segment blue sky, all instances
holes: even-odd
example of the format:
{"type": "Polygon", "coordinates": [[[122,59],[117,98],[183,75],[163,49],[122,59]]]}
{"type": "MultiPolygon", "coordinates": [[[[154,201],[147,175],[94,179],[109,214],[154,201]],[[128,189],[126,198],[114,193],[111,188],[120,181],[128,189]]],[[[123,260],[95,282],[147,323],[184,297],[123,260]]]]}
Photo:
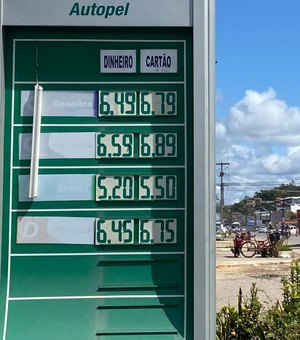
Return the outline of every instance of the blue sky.
{"type": "Polygon", "coordinates": [[[216,105],[217,125],[216,129],[217,141],[217,162],[229,162],[230,166],[226,169],[225,184],[229,186],[225,190],[225,205],[242,199],[247,195],[251,196],[256,191],[283,183],[288,183],[293,180],[300,185],[300,0],[216,0],[216,93],[217,101],[216,105]],[[230,183],[235,183],[240,185],[231,187],[230,183]],[[252,186],[246,186],[250,181],[252,186]]]}

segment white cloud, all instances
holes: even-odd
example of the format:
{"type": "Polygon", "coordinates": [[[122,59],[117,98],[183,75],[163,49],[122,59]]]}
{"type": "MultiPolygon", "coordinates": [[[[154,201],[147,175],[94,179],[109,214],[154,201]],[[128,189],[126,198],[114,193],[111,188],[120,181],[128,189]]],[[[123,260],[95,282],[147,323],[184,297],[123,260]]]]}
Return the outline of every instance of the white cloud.
{"type": "Polygon", "coordinates": [[[228,120],[226,124],[226,128],[231,135],[239,138],[251,140],[254,142],[262,142],[270,144],[277,143],[287,145],[296,145],[300,144],[300,134],[298,133],[300,124],[300,109],[295,107],[288,107],[286,103],[282,100],[277,99],[275,90],[271,88],[266,91],[261,93],[251,90],[247,90],[243,99],[232,106],[228,120]]]}
{"type": "Polygon", "coordinates": [[[260,93],[253,90],[247,90],[244,97],[231,107],[228,119],[216,122],[217,161],[230,162],[229,169],[228,186],[225,191],[225,202],[230,203],[242,199],[246,196],[251,196],[256,191],[260,191],[264,185],[270,183],[270,187],[295,180],[296,184],[300,183],[300,108],[288,106],[284,100],[278,99],[275,89],[270,88],[266,91],[260,93]],[[231,187],[229,183],[235,183],[236,187],[231,187]],[[257,187],[253,186],[257,182],[257,187]]]}

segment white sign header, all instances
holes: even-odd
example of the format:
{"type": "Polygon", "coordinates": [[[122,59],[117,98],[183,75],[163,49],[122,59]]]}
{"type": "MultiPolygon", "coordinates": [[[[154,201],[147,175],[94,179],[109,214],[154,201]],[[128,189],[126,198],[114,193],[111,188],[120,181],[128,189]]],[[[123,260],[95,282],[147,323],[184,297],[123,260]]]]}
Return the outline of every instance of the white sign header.
{"type": "Polygon", "coordinates": [[[168,49],[164,50],[158,49],[141,49],[141,73],[177,73],[178,68],[177,57],[177,49],[168,49]]]}
{"type": "Polygon", "coordinates": [[[101,73],[136,73],[136,50],[101,50],[100,55],[101,73]]]}
{"type": "Polygon", "coordinates": [[[79,1],[73,0],[3,0],[3,25],[26,26],[111,26],[156,26],[185,27],[192,26],[192,0],[166,0],[162,1],[158,0],[105,0],[95,1],[83,0],[79,1]]]}

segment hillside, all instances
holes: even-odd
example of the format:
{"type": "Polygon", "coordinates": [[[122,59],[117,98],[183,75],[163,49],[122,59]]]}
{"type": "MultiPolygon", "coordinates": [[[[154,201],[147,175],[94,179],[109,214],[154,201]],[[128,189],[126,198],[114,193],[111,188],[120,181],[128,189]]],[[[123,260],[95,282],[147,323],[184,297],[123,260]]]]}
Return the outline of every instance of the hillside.
{"type": "Polygon", "coordinates": [[[227,222],[231,223],[234,221],[245,221],[247,216],[253,216],[254,211],[261,210],[270,212],[275,210],[275,203],[277,199],[288,197],[300,196],[300,186],[297,186],[292,183],[286,185],[283,184],[278,187],[273,188],[268,190],[261,190],[260,192],[256,192],[252,198],[247,196],[241,201],[232,205],[228,205],[224,207],[224,217],[227,222]]]}

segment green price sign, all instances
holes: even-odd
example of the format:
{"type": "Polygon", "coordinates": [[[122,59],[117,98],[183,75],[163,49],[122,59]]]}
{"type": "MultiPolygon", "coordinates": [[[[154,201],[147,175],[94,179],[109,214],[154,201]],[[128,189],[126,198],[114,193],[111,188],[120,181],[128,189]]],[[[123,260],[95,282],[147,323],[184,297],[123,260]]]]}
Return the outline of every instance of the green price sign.
{"type": "Polygon", "coordinates": [[[97,219],[95,226],[95,245],[110,245],[135,244],[144,245],[167,244],[177,244],[177,219],[171,218],[169,219],[97,219]]]}
{"type": "Polygon", "coordinates": [[[112,219],[114,220],[97,219],[95,229],[95,245],[124,244],[134,244],[134,219],[112,219]]]}
{"type": "Polygon", "coordinates": [[[177,200],[177,176],[173,175],[154,175],[148,176],[142,175],[144,176],[139,176],[139,200],[177,200]]]}
{"type": "Polygon", "coordinates": [[[108,134],[100,133],[96,135],[96,159],[105,158],[163,158],[172,158],[177,157],[177,133],[110,133],[108,134]]]}
{"type": "Polygon", "coordinates": [[[99,91],[99,116],[134,116],[138,115],[143,116],[172,116],[177,115],[177,91],[142,91],[138,92],[134,91],[99,91]]]}
{"type": "Polygon", "coordinates": [[[96,175],[96,201],[107,200],[134,200],[134,189],[135,183],[134,176],[110,176],[96,175]]]}
{"type": "Polygon", "coordinates": [[[112,176],[96,175],[96,201],[103,201],[138,200],[150,201],[155,200],[177,200],[177,175],[155,175],[127,176],[118,175],[112,176]]]}
{"type": "Polygon", "coordinates": [[[96,135],[96,159],[103,158],[127,158],[134,157],[134,135],[131,133],[115,133],[107,134],[101,133],[96,135]]]}

